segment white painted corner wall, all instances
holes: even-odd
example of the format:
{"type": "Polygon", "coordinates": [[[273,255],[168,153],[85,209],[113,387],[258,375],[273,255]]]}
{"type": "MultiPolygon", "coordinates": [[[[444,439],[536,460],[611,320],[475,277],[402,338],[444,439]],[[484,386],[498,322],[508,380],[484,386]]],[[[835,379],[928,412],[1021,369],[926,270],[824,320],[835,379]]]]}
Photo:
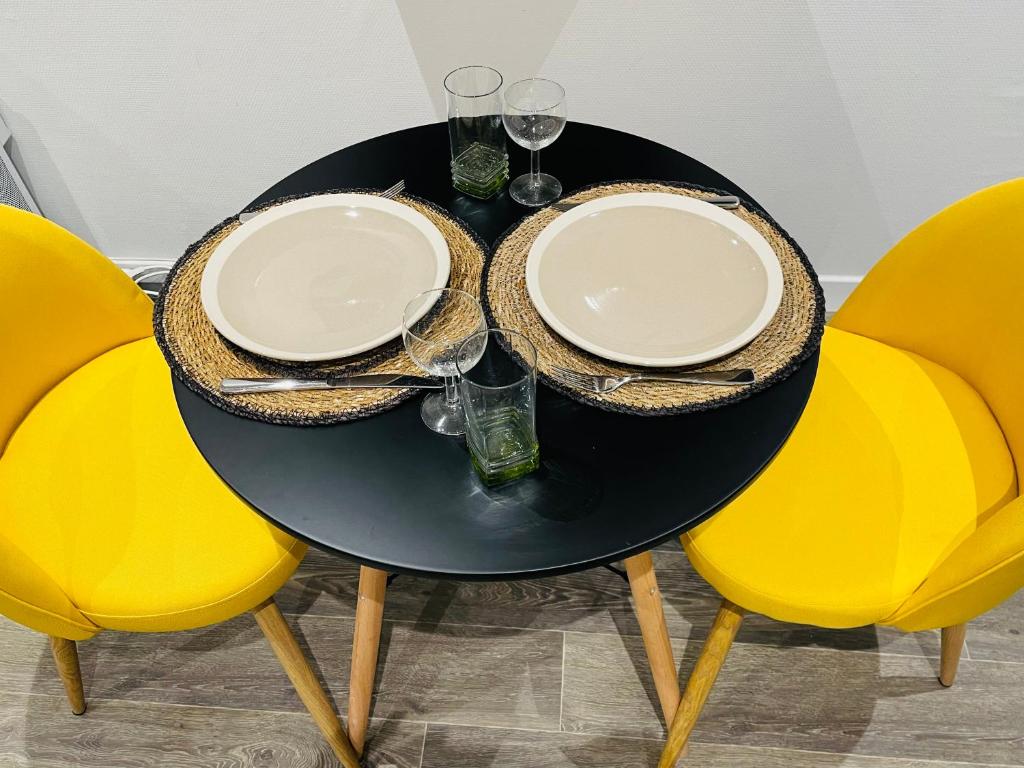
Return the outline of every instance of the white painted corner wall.
{"type": "Polygon", "coordinates": [[[979,187],[1024,174],[1024,0],[778,0],[768,3],[662,0],[294,0],[179,0],[169,3],[4,0],[0,5],[0,115],[13,131],[13,156],[44,212],[120,262],[172,260],[213,224],[236,211],[277,179],[328,152],[381,133],[441,118],[440,82],[445,71],[461,63],[491,63],[510,80],[540,72],[567,87],[571,118],[631,131],[677,148],[717,168],[753,194],[801,244],[819,271],[832,309],[893,242],[929,215],[979,187]]]}

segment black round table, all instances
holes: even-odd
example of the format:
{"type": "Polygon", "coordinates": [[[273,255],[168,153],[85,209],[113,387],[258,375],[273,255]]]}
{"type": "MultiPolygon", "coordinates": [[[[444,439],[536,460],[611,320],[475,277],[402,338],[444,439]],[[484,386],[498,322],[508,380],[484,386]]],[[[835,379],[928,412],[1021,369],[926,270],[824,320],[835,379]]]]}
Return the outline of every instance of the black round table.
{"type": "MultiPolygon", "coordinates": [[[[784,381],[743,401],[703,413],[666,417],[627,416],[587,407],[539,386],[537,421],[542,463],[540,471],[505,487],[487,488],[476,479],[463,440],[430,433],[420,422],[418,397],[382,415],[334,427],[288,427],[257,422],[221,411],[175,380],[175,392],[183,420],[202,454],[228,486],[274,524],[317,547],[355,560],[363,565],[355,645],[349,729],[361,749],[372,681],[386,573],[411,573],[442,578],[507,580],[559,574],[625,559],[662,705],[669,721],[679,694],[669,645],[647,550],[706,519],[751,481],[780,448],[800,416],[810,392],[818,362],[815,355],[784,381]]],[[[503,193],[486,202],[458,194],[450,184],[447,126],[440,123],[407,129],[360,143],[315,161],[267,190],[254,204],[286,195],[355,187],[385,187],[405,178],[408,192],[450,210],[490,244],[529,211],[503,193]]],[[[570,122],[560,139],[541,153],[544,170],[560,179],[566,192],[595,182],[634,179],[684,181],[751,197],[727,178],[688,156],[654,142],[614,130],[570,122]]],[[[510,145],[512,174],[523,172],[528,164],[525,150],[510,145]]]]}

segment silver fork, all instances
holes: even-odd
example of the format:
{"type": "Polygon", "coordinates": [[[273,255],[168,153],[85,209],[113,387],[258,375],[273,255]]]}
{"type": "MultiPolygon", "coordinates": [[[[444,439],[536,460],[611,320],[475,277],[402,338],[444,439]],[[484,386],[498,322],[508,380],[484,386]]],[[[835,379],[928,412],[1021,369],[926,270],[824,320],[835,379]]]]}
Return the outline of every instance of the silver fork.
{"type": "Polygon", "coordinates": [[[405,189],[405,182],[403,178],[387,189],[377,195],[386,199],[393,199],[402,193],[405,189]]]}
{"type": "MultiPolygon", "coordinates": [[[[730,195],[716,195],[702,198],[695,198],[731,211],[740,207],[740,200],[738,196],[730,195]]],[[[553,209],[560,212],[565,212],[583,204],[582,202],[571,202],[557,201],[549,206],[553,209]]]]}
{"type": "MultiPolygon", "coordinates": [[[[399,181],[387,189],[377,194],[377,196],[387,199],[393,199],[400,195],[405,189],[405,179],[399,181]]],[[[239,223],[245,223],[261,213],[261,210],[241,212],[238,216],[239,223]]]]}
{"type": "Polygon", "coordinates": [[[581,373],[558,366],[552,366],[551,371],[555,379],[570,386],[600,394],[608,394],[627,384],[638,382],[673,383],[682,384],[702,384],[722,386],[736,386],[753,384],[756,379],[752,369],[740,369],[709,371],[686,373],[640,373],[622,376],[611,376],[581,373]]]}

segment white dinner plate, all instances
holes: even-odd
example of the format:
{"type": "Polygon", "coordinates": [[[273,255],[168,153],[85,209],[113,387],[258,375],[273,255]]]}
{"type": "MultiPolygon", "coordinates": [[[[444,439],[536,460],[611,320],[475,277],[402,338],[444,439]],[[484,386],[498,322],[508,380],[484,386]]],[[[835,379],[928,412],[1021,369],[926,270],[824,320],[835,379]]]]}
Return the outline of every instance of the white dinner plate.
{"type": "Polygon", "coordinates": [[[218,245],[205,268],[201,285],[201,301],[215,329],[240,347],[263,356],[290,361],[318,361],[344,357],[369,350],[400,335],[403,311],[407,303],[420,292],[446,286],[450,269],[450,251],[440,231],[423,215],[407,205],[371,195],[346,193],[313,196],[281,204],[239,226],[218,245]]]}
{"type": "Polygon", "coordinates": [[[696,364],[719,358],[747,344],[767,326],[781,303],[783,280],[779,262],[768,241],[738,216],[705,202],[680,195],[657,193],[629,193],[596,199],[561,214],[539,234],[529,253],[526,266],[527,290],[534,305],[547,324],[568,341],[600,357],[637,366],[666,367],[696,364]]]}

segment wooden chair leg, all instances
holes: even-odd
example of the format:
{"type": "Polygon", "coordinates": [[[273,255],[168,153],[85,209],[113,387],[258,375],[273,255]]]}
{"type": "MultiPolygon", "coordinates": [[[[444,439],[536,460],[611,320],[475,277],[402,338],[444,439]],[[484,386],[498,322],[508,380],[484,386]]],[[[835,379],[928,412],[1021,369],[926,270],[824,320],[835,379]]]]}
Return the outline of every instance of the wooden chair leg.
{"type": "Polygon", "coordinates": [[[634,601],[636,612],[659,700],[667,726],[672,723],[680,700],[680,695],[677,671],[664,615],[662,602],[650,553],[645,553],[627,558],[624,562],[634,601]]]}
{"type": "Polygon", "coordinates": [[[256,620],[305,706],[337,757],[345,768],[360,768],[358,756],[350,743],[325,691],[324,691],[290,628],[272,599],[268,599],[252,611],[256,620]]]}
{"type": "Polygon", "coordinates": [[[699,716],[743,619],[743,610],[727,600],[723,601],[691,675],[671,726],[665,746],[658,764],[658,768],[673,768],[699,716]]]}
{"type": "Polygon", "coordinates": [[[366,566],[361,566],[355,622],[350,677],[350,687],[348,713],[348,730],[350,741],[359,755],[363,752],[368,724],[377,662],[387,578],[386,572],[366,566]]]}
{"type": "Polygon", "coordinates": [[[953,685],[957,672],[966,636],[967,624],[963,623],[941,629],[941,654],[939,682],[947,688],[953,685]]]}
{"type": "Polygon", "coordinates": [[[50,643],[53,656],[60,677],[64,685],[69,703],[74,715],[81,715],[86,711],[86,707],[76,642],[68,639],[50,636],[50,643]]]}

